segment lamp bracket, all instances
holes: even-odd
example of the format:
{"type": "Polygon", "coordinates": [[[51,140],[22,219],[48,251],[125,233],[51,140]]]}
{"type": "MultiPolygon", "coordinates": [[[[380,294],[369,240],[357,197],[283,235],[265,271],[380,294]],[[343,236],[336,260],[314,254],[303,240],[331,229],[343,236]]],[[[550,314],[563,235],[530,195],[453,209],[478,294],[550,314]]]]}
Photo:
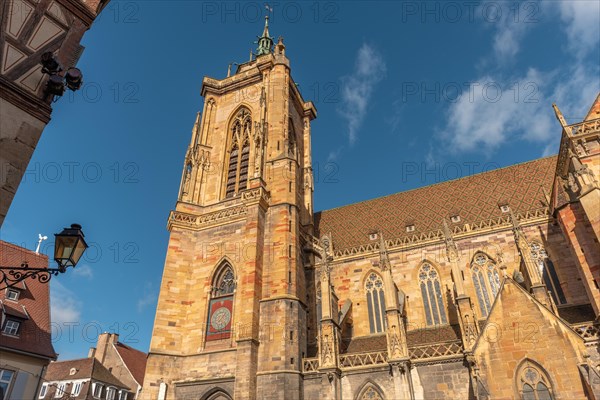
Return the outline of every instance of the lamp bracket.
{"type": "Polygon", "coordinates": [[[0,266],[0,290],[16,286],[19,283],[29,278],[36,279],[41,283],[45,283],[49,282],[52,276],[58,276],[59,274],[64,272],[64,269],[56,268],[30,268],[27,262],[23,262],[20,267],[10,267],[0,266]]]}

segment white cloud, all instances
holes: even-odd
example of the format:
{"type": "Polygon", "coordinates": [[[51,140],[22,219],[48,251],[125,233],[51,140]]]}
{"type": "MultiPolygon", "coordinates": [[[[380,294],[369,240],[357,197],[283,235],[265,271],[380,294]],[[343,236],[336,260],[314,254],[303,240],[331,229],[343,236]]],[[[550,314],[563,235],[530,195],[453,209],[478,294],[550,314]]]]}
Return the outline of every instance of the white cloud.
{"type": "Polygon", "coordinates": [[[513,61],[518,52],[519,54],[521,41],[528,30],[534,27],[534,22],[539,21],[539,3],[533,2],[522,3],[500,2],[490,0],[482,2],[478,8],[476,15],[481,16],[483,23],[495,30],[493,41],[493,51],[496,62],[503,64],[513,61]]]}
{"type": "Polygon", "coordinates": [[[83,264],[85,265],[77,266],[73,269],[73,274],[76,276],[91,279],[93,278],[93,271],[91,267],[87,264],[83,264]]]}
{"type": "Polygon", "coordinates": [[[144,286],[143,293],[141,297],[138,300],[137,304],[138,312],[142,312],[147,306],[154,304],[157,300],[157,295],[154,289],[152,284],[150,282],[146,282],[144,286]]]}
{"type": "Polygon", "coordinates": [[[385,75],[386,69],[386,65],[381,55],[372,47],[365,43],[360,48],[357,54],[354,71],[349,75],[341,78],[341,94],[342,102],[339,111],[344,119],[347,121],[349,143],[352,144],[356,142],[359,129],[366,115],[368,105],[375,85],[382,80],[385,75]]]}
{"type": "Polygon", "coordinates": [[[582,0],[578,1],[569,0],[557,2],[548,2],[558,6],[561,19],[564,23],[562,27],[566,32],[570,49],[580,58],[585,56],[591,49],[595,49],[600,41],[600,2],[592,0],[588,1],[582,0]]]}
{"type": "Polygon", "coordinates": [[[582,119],[600,87],[597,67],[585,67],[581,64],[569,67],[544,74],[533,69],[529,70],[525,76],[498,80],[491,76],[482,77],[472,84],[469,93],[464,93],[458,101],[450,106],[448,111],[446,127],[441,135],[452,152],[465,152],[482,151],[489,156],[495,149],[509,141],[517,140],[546,146],[543,154],[549,154],[559,140],[560,128],[550,105],[555,101],[572,123],[582,119]],[[495,88],[501,88],[502,92],[497,92],[495,88]]]}
{"type": "MultiPolygon", "coordinates": [[[[525,75],[520,76],[499,72],[483,74],[456,103],[451,104],[447,111],[446,124],[442,132],[443,148],[437,149],[438,154],[443,151],[464,152],[482,151],[489,155],[501,145],[514,140],[543,145],[543,156],[555,153],[559,139],[560,129],[550,104],[555,103],[560,107],[568,122],[573,123],[583,118],[600,89],[600,69],[596,61],[586,60],[585,56],[596,50],[600,39],[600,3],[591,1],[565,1],[551,4],[549,10],[557,10],[563,23],[560,28],[565,31],[568,54],[564,58],[569,61],[552,71],[543,72],[530,68],[525,75]],[[502,91],[498,98],[496,90],[499,86],[502,91]]],[[[527,28],[504,21],[499,24],[498,30],[493,40],[495,57],[500,58],[514,57],[518,51],[519,43],[527,28]]]]}
{"type": "Polygon", "coordinates": [[[81,302],[76,298],[75,294],[68,289],[59,282],[53,280],[51,288],[51,320],[53,324],[57,325],[61,328],[65,326],[64,323],[80,322],[81,318],[81,302]]]}

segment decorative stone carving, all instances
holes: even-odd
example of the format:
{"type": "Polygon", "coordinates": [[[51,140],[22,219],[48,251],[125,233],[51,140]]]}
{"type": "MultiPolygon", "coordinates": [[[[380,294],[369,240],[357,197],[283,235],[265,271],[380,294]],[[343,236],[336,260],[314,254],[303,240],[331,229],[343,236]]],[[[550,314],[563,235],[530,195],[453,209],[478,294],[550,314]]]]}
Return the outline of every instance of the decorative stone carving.
{"type": "Polygon", "coordinates": [[[394,324],[387,332],[388,336],[388,343],[391,360],[392,359],[400,358],[405,356],[403,349],[405,347],[402,339],[398,332],[399,328],[394,324]]]}
{"type": "Polygon", "coordinates": [[[334,335],[333,328],[330,324],[322,326],[320,335],[321,337],[321,367],[335,366],[334,353],[334,335]]]}
{"type": "Polygon", "coordinates": [[[446,220],[444,218],[443,223],[443,227],[444,239],[446,247],[446,251],[447,257],[450,262],[457,261],[460,259],[458,249],[455,243],[451,232],[449,228],[446,220]]]}

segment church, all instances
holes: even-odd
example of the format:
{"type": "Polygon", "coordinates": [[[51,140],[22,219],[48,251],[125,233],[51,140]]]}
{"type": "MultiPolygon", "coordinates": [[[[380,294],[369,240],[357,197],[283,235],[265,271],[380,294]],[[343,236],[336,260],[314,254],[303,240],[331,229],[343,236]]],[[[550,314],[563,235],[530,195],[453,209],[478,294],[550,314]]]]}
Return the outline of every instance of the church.
{"type": "Polygon", "coordinates": [[[185,158],[176,206],[168,215],[169,240],[141,398],[156,400],[300,399],[372,400],[405,399],[600,399],[600,327],[596,322],[600,313],[600,95],[582,122],[568,125],[556,105],[558,155],[324,211],[314,211],[311,151],[311,121],[317,117],[315,105],[302,97],[293,79],[283,40],[270,38],[267,19],[254,56],[222,79],[204,78],[201,93],[205,103],[195,122],[185,158]]]}

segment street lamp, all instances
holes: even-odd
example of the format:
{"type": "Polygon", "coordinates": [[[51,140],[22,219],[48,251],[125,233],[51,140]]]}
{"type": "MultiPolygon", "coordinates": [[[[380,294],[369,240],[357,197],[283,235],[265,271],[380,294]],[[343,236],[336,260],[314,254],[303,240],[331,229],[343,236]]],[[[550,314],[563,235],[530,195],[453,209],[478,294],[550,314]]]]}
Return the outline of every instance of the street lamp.
{"type": "Polygon", "coordinates": [[[84,235],[79,224],[72,224],[70,228],[64,228],[62,232],[55,235],[55,240],[54,259],[58,265],[58,268],[30,268],[27,262],[23,262],[20,267],[4,266],[0,266],[0,289],[11,287],[28,278],[36,279],[42,283],[47,283],[51,278],[65,272],[68,267],[75,267],[88,246],[84,239],[84,235]]]}
{"type": "Polygon", "coordinates": [[[42,73],[49,75],[46,85],[46,92],[54,97],[55,96],[62,96],[67,88],[73,91],[79,90],[82,86],[83,80],[82,72],[78,69],[74,67],[69,68],[64,74],[60,74],[63,72],[63,67],[52,52],[46,52],[41,55],[42,73]]]}

